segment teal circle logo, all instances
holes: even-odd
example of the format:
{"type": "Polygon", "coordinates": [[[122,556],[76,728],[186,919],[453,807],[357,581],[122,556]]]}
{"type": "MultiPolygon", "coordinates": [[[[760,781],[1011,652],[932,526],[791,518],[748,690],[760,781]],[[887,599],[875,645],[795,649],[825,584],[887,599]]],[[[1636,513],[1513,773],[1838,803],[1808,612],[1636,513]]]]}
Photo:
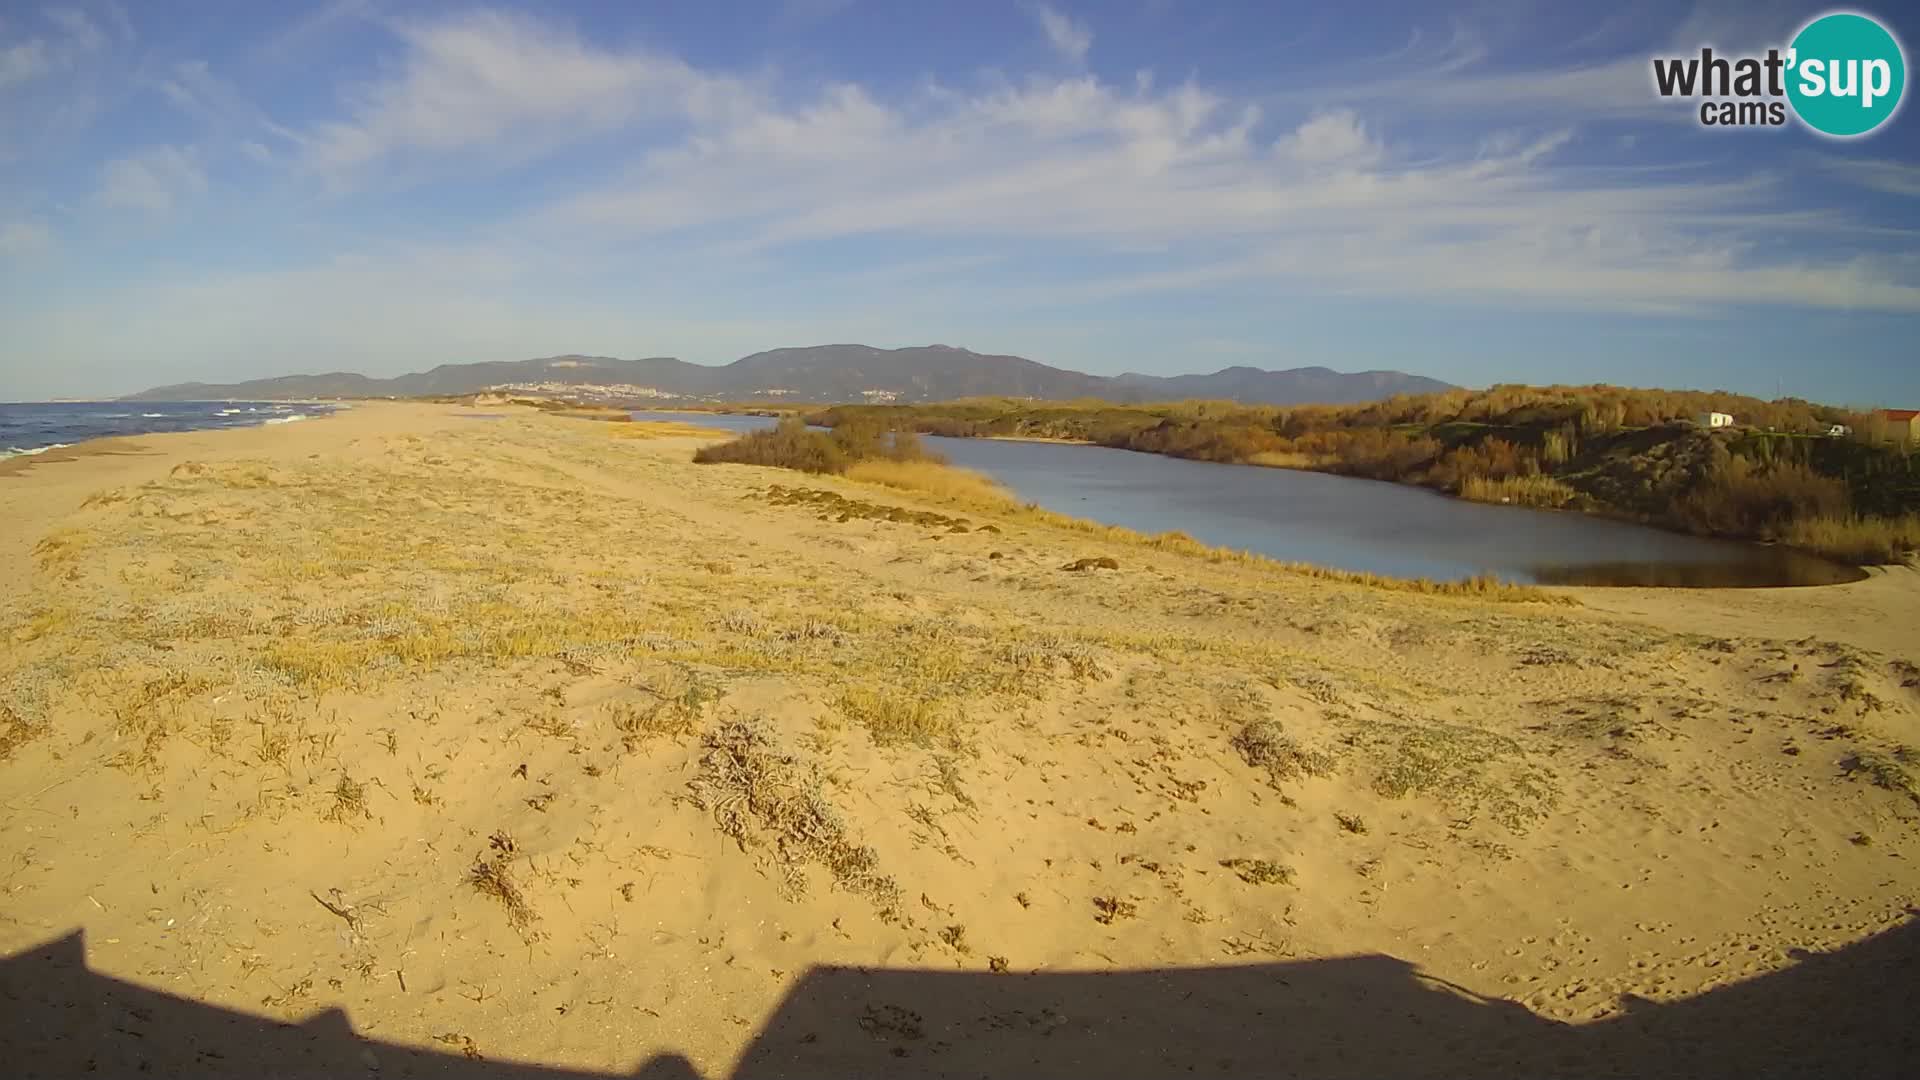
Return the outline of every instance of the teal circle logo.
{"type": "Polygon", "coordinates": [[[1898,108],[1905,85],[1905,60],[1900,44],[1886,28],[1870,17],[1852,13],[1833,13],[1814,20],[1800,31],[1790,44],[1787,94],[1797,116],[1810,127],[1829,136],[1846,138],[1866,134],[1889,120],[1898,108]]]}

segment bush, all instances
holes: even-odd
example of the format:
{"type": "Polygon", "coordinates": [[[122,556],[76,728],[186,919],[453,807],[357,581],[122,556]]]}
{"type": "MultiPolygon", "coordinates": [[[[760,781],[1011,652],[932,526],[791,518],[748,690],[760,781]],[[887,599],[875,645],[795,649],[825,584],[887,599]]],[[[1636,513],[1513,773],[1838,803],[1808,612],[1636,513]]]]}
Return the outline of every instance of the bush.
{"type": "Polygon", "coordinates": [[[693,457],[696,463],[732,463],[770,466],[817,473],[844,473],[853,463],[871,460],[940,463],[945,459],[928,451],[912,431],[895,431],[875,422],[846,423],[828,432],[811,431],[800,418],[784,418],[774,429],[752,432],[732,441],[700,448],[693,457]]]}
{"type": "Polygon", "coordinates": [[[1842,518],[1824,517],[1794,521],[1782,530],[1778,539],[1793,546],[1820,553],[1834,559],[1856,565],[1895,564],[1920,548],[1920,514],[1908,514],[1897,518],[1881,518],[1850,516],[1842,518]]]}
{"type": "Polygon", "coordinates": [[[1820,474],[1800,463],[1778,463],[1766,468],[1745,457],[1730,457],[1717,461],[1676,508],[1682,520],[1696,528],[1718,535],[1774,540],[1781,539],[1795,521],[1810,519],[1846,519],[1850,513],[1850,498],[1844,481],[1820,474]]]}

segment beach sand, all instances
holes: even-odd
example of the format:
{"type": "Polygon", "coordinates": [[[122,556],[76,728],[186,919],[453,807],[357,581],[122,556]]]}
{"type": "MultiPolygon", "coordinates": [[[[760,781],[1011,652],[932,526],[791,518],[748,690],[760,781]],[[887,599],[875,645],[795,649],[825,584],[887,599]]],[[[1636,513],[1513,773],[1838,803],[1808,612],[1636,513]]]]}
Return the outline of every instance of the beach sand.
{"type": "Polygon", "coordinates": [[[169,1073],[530,1076],[574,1070],[659,1076],[1163,1074],[1344,1076],[1913,1074],[1920,803],[1920,574],[1903,567],[1851,585],[1794,591],[1556,590],[1578,606],[1421,595],[1182,554],[835,478],[688,462],[700,435],[496,408],[378,403],[305,424],[116,440],[0,465],[0,1001],[9,1066],[30,1075],[169,1073]],[[1119,569],[1061,569],[1103,555],[1119,569]]]}

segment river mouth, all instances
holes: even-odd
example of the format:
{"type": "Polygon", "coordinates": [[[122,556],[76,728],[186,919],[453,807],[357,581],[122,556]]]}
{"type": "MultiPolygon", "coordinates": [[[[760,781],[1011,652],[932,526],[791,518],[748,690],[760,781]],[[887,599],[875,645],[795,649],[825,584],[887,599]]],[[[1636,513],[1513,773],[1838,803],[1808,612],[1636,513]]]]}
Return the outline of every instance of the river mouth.
{"type": "MultiPolygon", "coordinates": [[[[1688,535],[1586,514],[1474,503],[1413,486],[1287,469],[1202,462],[1081,444],[922,436],[925,443],[955,465],[984,473],[1025,501],[1056,512],[1148,533],[1181,532],[1207,544],[1340,570],[1449,583],[1487,575],[1514,584],[1695,589],[1797,587],[1843,584],[1866,579],[1868,572],[1790,548],[1688,535]]],[[[768,417],[635,412],[635,419],[688,421],[733,431],[755,430],[775,423],[768,417]]]]}

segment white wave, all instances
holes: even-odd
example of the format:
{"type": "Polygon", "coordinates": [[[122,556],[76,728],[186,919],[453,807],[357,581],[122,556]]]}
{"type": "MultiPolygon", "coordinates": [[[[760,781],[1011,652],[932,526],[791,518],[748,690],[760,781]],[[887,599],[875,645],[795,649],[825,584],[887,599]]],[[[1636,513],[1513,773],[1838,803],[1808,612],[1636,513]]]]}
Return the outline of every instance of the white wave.
{"type": "Polygon", "coordinates": [[[164,413],[151,412],[149,413],[144,413],[140,414],[142,418],[160,418],[166,416],[164,413]]]}
{"type": "Polygon", "coordinates": [[[65,448],[72,444],[57,443],[40,447],[23,449],[15,447],[0,453],[0,460],[17,456],[30,456],[42,454],[48,451],[65,448]]]}
{"type": "Polygon", "coordinates": [[[236,409],[223,409],[218,411],[216,415],[225,416],[236,415],[242,412],[242,410],[236,409]]]}
{"type": "Polygon", "coordinates": [[[269,425],[290,423],[305,420],[310,417],[302,414],[295,414],[286,416],[269,418],[263,422],[269,425]]]}

